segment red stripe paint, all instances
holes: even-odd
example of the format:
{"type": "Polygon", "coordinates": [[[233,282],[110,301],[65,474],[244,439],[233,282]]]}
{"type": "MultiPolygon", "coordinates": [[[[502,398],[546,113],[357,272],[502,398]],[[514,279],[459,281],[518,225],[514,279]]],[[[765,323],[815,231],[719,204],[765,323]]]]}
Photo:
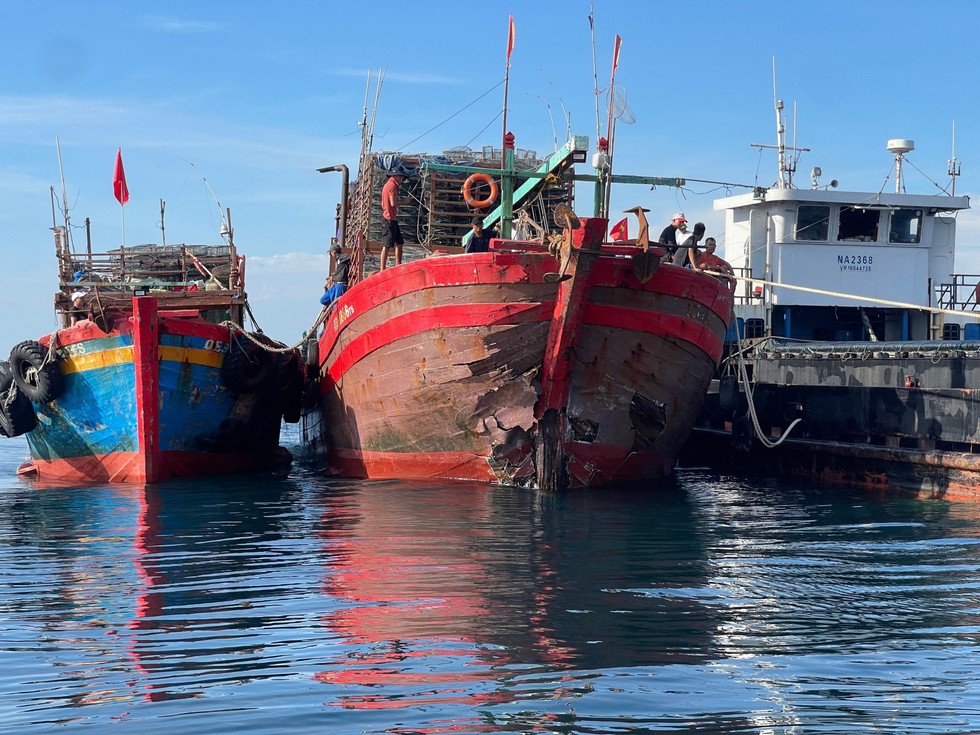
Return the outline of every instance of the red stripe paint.
{"type": "Polygon", "coordinates": [[[167,318],[168,312],[161,312],[160,317],[161,332],[176,335],[219,340],[226,342],[230,341],[230,333],[228,328],[200,321],[189,321],[184,318],[167,318]]]}
{"type": "MultiPolygon", "coordinates": [[[[352,340],[345,346],[330,365],[328,375],[336,383],[352,366],[367,355],[396,341],[432,329],[473,327],[494,324],[516,324],[550,319],[554,308],[552,303],[531,304],[512,303],[508,304],[471,304],[437,307],[415,311],[396,317],[352,340]]],[[[694,320],[647,310],[592,304],[585,309],[584,324],[622,329],[685,340],[700,348],[714,360],[719,359],[723,345],[722,338],[708,327],[694,320]]]]}
{"type": "MultiPolygon", "coordinates": [[[[56,332],[56,342],[59,347],[83,342],[95,339],[102,339],[114,337],[129,333],[130,329],[114,329],[107,334],[97,327],[92,321],[82,321],[76,325],[56,332]]],[[[44,347],[48,347],[51,335],[46,335],[38,340],[44,347]]]]}
{"type": "MultiPolygon", "coordinates": [[[[544,274],[556,268],[554,257],[543,254],[491,252],[430,259],[381,272],[357,284],[345,294],[333,318],[329,320],[319,346],[321,356],[329,355],[346,326],[358,317],[389,300],[423,289],[484,283],[542,283],[544,274]],[[338,318],[341,309],[350,314],[343,322],[338,318]]],[[[686,269],[663,266],[656,277],[646,284],[640,284],[633,273],[631,259],[603,257],[594,265],[591,286],[624,287],[637,291],[661,294],[695,302],[712,311],[727,324],[731,311],[731,295],[721,282],[686,269]]],[[[335,381],[352,364],[369,352],[387,343],[378,339],[382,333],[391,335],[390,341],[422,331],[418,328],[400,331],[390,328],[393,323],[409,325],[424,324],[426,329],[436,326],[474,326],[481,321],[443,317],[442,311],[456,308],[485,313],[501,306],[497,304],[474,304],[458,307],[439,307],[429,310],[421,310],[391,320],[385,325],[357,338],[345,347],[345,352],[368,335],[372,334],[370,350],[360,345],[353,360],[341,355],[343,366],[330,368],[335,381]]],[[[720,356],[712,338],[703,339],[698,336],[701,330],[696,322],[685,330],[692,342],[716,359],[720,356]]],[[[663,329],[648,329],[643,326],[655,312],[637,309],[630,328],[663,335],[663,329]]],[[[594,323],[605,324],[600,316],[594,323]]]]}
{"type": "MultiPolygon", "coordinates": [[[[143,461],[138,452],[119,452],[115,453],[50,460],[33,459],[39,479],[45,481],[83,483],[111,482],[134,483],[146,483],[143,461]]],[[[162,452],[159,456],[158,474],[157,481],[173,478],[228,474],[253,470],[268,464],[268,455],[185,452],[162,452]]]]}
{"type": "Polygon", "coordinates": [[[727,323],[731,317],[732,298],[727,286],[718,279],[698,273],[690,269],[677,267],[672,265],[661,265],[654,277],[645,284],[641,284],[633,272],[632,260],[627,258],[601,258],[595,265],[592,272],[592,287],[626,288],[633,291],[653,292],[686,300],[692,300],[711,310],[727,323]]]}
{"type": "Polygon", "coordinates": [[[158,306],[157,300],[151,297],[133,297],[133,318],[134,322],[133,345],[138,443],[138,461],[142,466],[142,476],[134,480],[140,482],[154,482],[160,479],[159,446],[159,369],[158,350],[159,328],[157,317],[158,306]]]}
{"type": "MultiPolygon", "coordinates": [[[[194,320],[200,313],[196,310],[174,311],[158,312],[158,319],[161,333],[229,341],[229,329],[221,326],[194,320]]],[[[133,317],[125,317],[117,321],[117,326],[107,334],[91,322],[85,320],[77,325],[57,331],[57,345],[62,346],[84,342],[95,339],[103,339],[129,334],[132,330],[133,317]]],[[[46,335],[38,340],[45,347],[49,345],[50,335],[46,335]]]]}
{"type": "Polygon", "coordinates": [[[513,253],[485,253],[437,257],[410,263],[373,274],[367,279],[356,284],[344,296],[344,301],[361,311],[394,298],[428,288],[477,284],[542,283],[545,272],[554,271],[555,263],[553,256],[513,253]]]}
{"type": "MultiPolygon", "coordinates": [[[[365,451],[342,448],[331,448],[329,458],[331,472],[339,476],[378,479],[430,479],[463,480],[485,483],[499,481],[490,468],[486,456],[474,453],[452,452],[409,453],[365,451]]],[[[572,486],[587,486],[627,480],[658,480],[669,475],[673,468],[673,458],[651,451],[631,452],[623,447],[575,442],[570,442],[565,446],[569,456],[568,469],[572,486]]]]}
{"type": "Polygon", "coordinates": [[[589,325],[647,333],[666,337],[679,341],[686,341],[698,347],[717,362],[722,353],[724,331],[720,335],[706,325],[693,319],[658,312],[595,304],[591,304],[586,309],[584,322],[589,325]]]}
{"type": "Polygon", "coordinates": [[[494,325],[506,325],[546,320],[550,317],[552,308],[550,304],[519,303],[491,303],[487,304],[461,304],[421,309],[397,316],[367,331],[347,344],[329,367],[329,375],[335,383],[351,367],[368,354],[399,339],[431,329],[472,327],[494,325]]]}
{"type": "Polygon", "coordinates": [[[362,451],[352,449],[332,448],[330,452],[331,471],[340,476],[355,477],[369,477],[373,479],[423,479],[434,478],[478,481],[483,483],[498,481],[490,468],[486,457],[479,454],[460,452],[405,453],[362,451]]]}
{"type": "Polygon", "coordinates": [[[327,354],[347,322],[336,318],[341,309],[348,311],[353,319],[388,301],[416,292],[433,288],[482,284],[541,284],[546,272],[555,270],[555,263],[552,257],[531,256],[514,254],[479,253],[434,258],[410,263],[373,274],[368,279],[359,282],[343,295],[333,315],[327,320],[324,337],[320,346],[322,354],[327,354]]]}

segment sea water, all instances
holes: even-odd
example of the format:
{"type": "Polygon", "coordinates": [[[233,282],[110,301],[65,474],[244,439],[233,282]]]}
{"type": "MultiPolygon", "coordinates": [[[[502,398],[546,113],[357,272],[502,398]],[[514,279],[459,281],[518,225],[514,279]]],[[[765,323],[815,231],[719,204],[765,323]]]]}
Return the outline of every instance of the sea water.
{"type": "Polygon", "coordinates": [[[967,732],[980,728],[980,507],[684,471],[665,487],[549,494],[468,484],[375,482],[328,479],[315,467],[297,465],[287,477],[252,476],[173,482],[152,486],[41,486],[13,474],[27,452],[22,438],[0,443],[0,733],[403,733],[790,733],[967,732]]]}

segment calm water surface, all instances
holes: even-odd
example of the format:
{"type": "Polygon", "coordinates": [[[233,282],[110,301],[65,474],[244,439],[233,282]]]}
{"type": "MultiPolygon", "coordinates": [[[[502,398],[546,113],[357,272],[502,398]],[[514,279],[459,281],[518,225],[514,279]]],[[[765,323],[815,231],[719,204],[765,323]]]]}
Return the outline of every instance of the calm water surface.
{"type": "Polygon", "coordinates": [[[337,481],[300,467],[287,478],[240,478],[121,487],[39,487],[12,475],[27,449],[21,440],[2,440],[0,455],[0,732],[180,733],[731,733],[935,733],[980,730],[980,507],[743,480],[686,470],[663,492],[579,492],[558,496],[477,486],[337,481]]]}

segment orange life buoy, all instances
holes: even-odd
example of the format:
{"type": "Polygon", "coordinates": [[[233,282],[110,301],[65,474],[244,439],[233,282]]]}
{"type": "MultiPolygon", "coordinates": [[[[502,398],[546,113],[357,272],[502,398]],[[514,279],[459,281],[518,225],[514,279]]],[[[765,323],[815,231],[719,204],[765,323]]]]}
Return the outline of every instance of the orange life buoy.
{"type": "Polygon", "coordinates": [[[476,208],[484,208],[490,206],[497,198],[499,190],[497,184],[489,174],[483,173],[474,173],[468,177],[464,183],[462,191],[464,199],[469,206],[476,208]],[[489,195],[486,199],[478,200],[474,199],[471,192],[472,185],[477,182],[483,182],[489,185],[490,191],[489,195]]]}

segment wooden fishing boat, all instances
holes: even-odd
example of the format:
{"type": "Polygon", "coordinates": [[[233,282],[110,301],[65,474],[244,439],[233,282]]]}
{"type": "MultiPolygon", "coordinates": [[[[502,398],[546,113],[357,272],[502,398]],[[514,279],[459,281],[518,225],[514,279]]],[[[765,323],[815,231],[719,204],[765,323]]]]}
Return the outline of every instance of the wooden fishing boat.
{"type": "MultiPolygon", "coordinates": [[[[605,200],[601,188],[613,181],[668,185],[684,183],[670,178],[575,175],[573,164],[584,160],[589,141],[578,135],[535,170],[515,173],[512,136],[503,148],[500,168],[424,162],[408,179],[430,187],[434,172],[455,173],[458,182],[478,174],[494,176],[502,193],[500,205],[484,214],[487,227],[499,222],[501,231],[486,253],[465,253],[444,245],[419,258],[365,277],[362,270],[368,251],[376,248],[368,222],[379,187],[379,169],[401,164],[399,155],[364,156],[350,207],[340,213],[340,238],[358,265],[353,286],[331,306],[321,336],[308,358],[319,370],[303,422],[304,443],[328,460],[331,472],[354,477],[459,479],[553,489],[661,479],[670,473],[695,420],[720,356],[731,312],[731,292],[719,279],[659,261],[662,252],[648,244],[644,219],[636,242],[607,243],[608,216],[600,208],[588,219],[572,215],[570,180],[597,181],[596,203],[605,200]],[[564,202],[553,216],[559,230],[549,235],[550,222],[532,221],[537,238],[512,237],[512,222],[535,220],[528,207],[546,192],[564,202]]],[[[433,201],[422,192],[416,201],[433,201]]]]}
{"type": "Polygon", "coordinates": [[[169,478],[236,472],[288,465],[289,453],[278,445],[282,418],[297,422],[304,370],[298,352],[242,327],[248,307],[244,287],[244,259],[230,239],[223,245],[139,245],[93,254],[90,239],[84,251],[71,246],[66,225],[54,227],[61,285],[54,299],[61,326],[49,335],[17,344],[0,368],[0,432],[10,437],[25,434],[32,458],[19,471],[48,480],[76,482],[153,482],[169,478]]]}

